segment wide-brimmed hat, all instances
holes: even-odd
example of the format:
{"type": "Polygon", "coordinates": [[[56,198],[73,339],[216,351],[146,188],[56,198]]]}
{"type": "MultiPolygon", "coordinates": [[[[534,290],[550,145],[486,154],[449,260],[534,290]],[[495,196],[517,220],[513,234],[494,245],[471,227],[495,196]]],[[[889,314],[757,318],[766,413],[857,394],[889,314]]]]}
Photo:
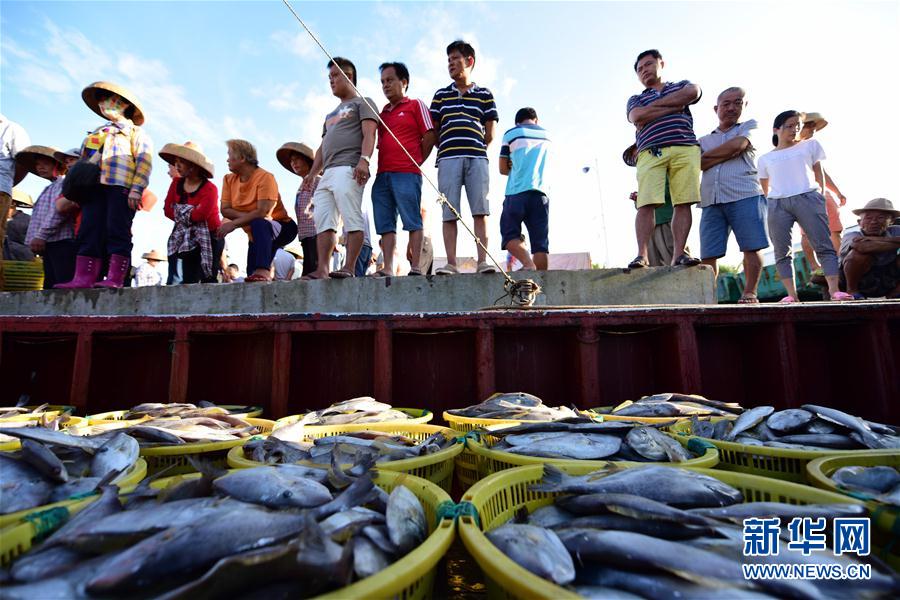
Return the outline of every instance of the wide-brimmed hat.
{"type": "Polygon", "coordinates": [[[828,125],[828,121],[824,118],[822,114],[817,112],[810,112],[806,113],[801,113],[801,119],[804,124],[813,122],[815,132],[824,129],[828,125]]]}
{"type": "Polygon", "coordinates": [[[12,191],[12,199],[14,204],[29,207],[33,207],[34,202],[32,198],[29,194],[18,188],[14,187],[12,191]]]}
{"type": "Polygon", "coordinates": [[[876,198],[866,203],[862,208],[852,210],[851,212],[856,215],[860,215],[865,212],[870,211],[877,211],[889,213],[895,218],[900,216],[900,210],[895,209],[891,201],[885,198],[876,198]]]}
{"type": "Polygon", "coordinates": [[[83,100],[90,109],[101,117],[106,118],[99,109],[99,100],[96,93],[102,90],[114,93],[122,98],[134,107],[134,113],[131,120],[134,124],[139,126],[143,124],[145,120],[144,114],[141,106],[132,92],[120,86],[110,82],[98,81],[91,84],[84,88],[82,95],[83,100]]]}
{"type": "Polygon", "coordinates": [[[67,170],[65,163],[54,155],[59,151],[53,147],[38,145],[31,145],[21,150],[17,153],[15,158],[17,165],[24,165],[30,173],[37,175],[36,168],[37,158],[42,156],[58,163],[60,175],[67,170]]]}
{"type": "Polygon", "coordinates": [[[63,164],[65,164],[65,158],[73,158],[80,159],[81,155],[81,150],[77,147],[68,150],[62,151],[56,151],[54,154],[54,158],[63,164]]]}
{"type": "Polygon", "coordinates": [[[206,174],[208,178],[214,178],[214,165],[208,159],[203,152],[200,146],[193,142],[189,141],[182,144],[167,143],[159,152],[160,157],[164,159],[167,163],[174,164],[176,158],[180,158],[201,168],[206,174]]]}
{"type": "Polygon", "coordinates": [[[312,162],[315,158],[315,152],[307,145],[301,142],[285,142],[276,152],[276,157],[280,164],[291,173],[294,173],[290,164],[290,156],[292,152],[296,152],[307,158],[312,162]]]}
{"type": "Polygon", "coordinates": [[[303,258],[303,251],[301,246],[297,243],[293,243],[285,246],[283,248],[285,251],[291,254],[296,258],[303,258]]]}
{"type": "Polygon", "coordinates": [[[632,167],[636,167],[636,144],[632,144],[627,148],[623,151],[622,158],[626,165],[632,167]]]}
{"type": "Polygon", "coordinates": [[[149,252],[145,253],[140,257],[145,260],[167,261],[167,256],[162,254],[154,249],[149,252]]]}

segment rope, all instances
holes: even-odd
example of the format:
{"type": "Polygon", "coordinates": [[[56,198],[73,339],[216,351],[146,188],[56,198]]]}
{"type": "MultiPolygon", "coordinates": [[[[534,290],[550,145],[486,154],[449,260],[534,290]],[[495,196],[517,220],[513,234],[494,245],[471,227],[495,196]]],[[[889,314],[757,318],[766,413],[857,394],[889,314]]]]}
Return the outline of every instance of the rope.
{"type": "Polygon", "coordinates": [[[51,534],[64,524],[69,518],[70,514],[68,509],[64,507],[56,507],[31,513],[24,517],[24,520],[30,522],[34,527],[34,532],[33,539],[40,540],[51,534]]]}
{"type": "MultiPolygon", "coordinates": [[[[384,122],[380,115],[380,111],[364,96],[343,70],[339,68],[338,70],[347,82],[372,111],[376,116],[378,122],[390,135],[423,177],[438,195],[437,201],[439,205],[447,207],[470,235],[506,280],[504,287],[507,291],[507,296],[512,296],[513,302],[521,306],[530,306],[534,301],[534,296],[540,292],[540,287],[534,282],[530,280],[513,280],[503,269],[499,263],[491,254],[482,241],[463,220],[461,214],[448,202],[446,197],[406,149],[391,129],[384,122]],[[525,304],[520,303],[530,297],[530,301],[525,304]]],[[[291,13],[331,62],[336,65],[332,56],[287,0],[282,0],[291,13]]]]}

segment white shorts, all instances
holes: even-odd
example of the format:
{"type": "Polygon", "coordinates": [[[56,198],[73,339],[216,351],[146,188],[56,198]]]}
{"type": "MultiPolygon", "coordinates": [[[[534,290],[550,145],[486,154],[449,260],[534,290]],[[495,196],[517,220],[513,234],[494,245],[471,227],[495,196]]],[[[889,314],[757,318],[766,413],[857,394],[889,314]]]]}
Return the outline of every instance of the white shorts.
{"type": "Polygon", "coordinates": [[[314,207],[314,218],[317,233],[321,233],[329,230],[340,231],[340,220],[342,216],[347,232],[363,231],[365,226],[364,219],[361,208],[364,186],[359,185],[353,178],[353,167],[347,166],[337,166],[325,170],[319,182],[312,200],[314,207]]]}

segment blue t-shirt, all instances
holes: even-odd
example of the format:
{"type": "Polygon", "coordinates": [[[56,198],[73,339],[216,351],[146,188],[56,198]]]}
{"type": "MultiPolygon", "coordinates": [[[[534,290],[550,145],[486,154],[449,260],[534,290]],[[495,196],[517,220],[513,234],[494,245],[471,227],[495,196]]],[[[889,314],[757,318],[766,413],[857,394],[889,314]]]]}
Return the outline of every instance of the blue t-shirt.
{"type": "Polygon", "coordinates": [[[535,190],[547,194],[548,190],[545,175],[550,141],[544,128],[534,124],[522,123],[504,133],[500,154],[500,158],[509,158],[513,162],[506,185],[506,195],[512,195],[528,191],[535,190]]]}

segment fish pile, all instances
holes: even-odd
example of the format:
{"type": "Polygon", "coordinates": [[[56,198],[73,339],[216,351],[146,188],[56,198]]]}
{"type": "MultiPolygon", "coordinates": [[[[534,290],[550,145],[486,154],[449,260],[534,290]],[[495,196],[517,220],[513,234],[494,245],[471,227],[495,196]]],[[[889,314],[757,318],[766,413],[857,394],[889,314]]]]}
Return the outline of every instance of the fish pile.
{"type": "Polygon", "coordinates": [[[179,416],[162,417],[139,421],[130,421],[125,419],[101,423],[74,426],[67,429],[67,433],[76,436],[94,436],[106,434],[112,431],[123,431],[138,439],[142,447],[150,447],[167,446],[188,443],[236,441],[261,433],[259,428],[243,418],[223,412],[210,412],[202,416],[188,416],[187,412],[179,416]]]}
{"type": "MultiPolygon", "coordinates": [[[[783,530],[794,517],[824,518],[830,532],[832,518],[866,516],[863,504],[819,504],[801,505],[772,502],[745,502],[741,491],[711,476],[674,467],[652,466],[600,471],[583,476],[571,476],[547,464],[542,482],[531,487],[536,491],[558,493],[552,504],[520,515],[486,534],[489,540],[515,562],[535,574],[588,598],[723,598],[754,599],[787,597],[808,599],[847,598],[847,583],[840,580],[745,580],[741,563],[815,564],[848,566],[860,560],[854,556],[823,551],[806,556],[801,552],[789,550],[783,539],[775,556],[744,557],[743,518],[780,518],[783,530]]],[[[871,579],[852,582],[853,597],[890,598],[900,592],[900,579],[873,557],[864,558],[873,564],[871,579]]]]}
{"type": "Polygon", "coordinates": [[[12,430],[16,436],[22,438],[21,451],[0,453],[0,514],[5,515],[68,499],[73,496],[92,493],[105,483],[118,481],[139,458],[139,445],[135,439],[122,432],[100,438],[83,438],[43,429],[30,428],[12,430]]]}
{"type": "Polygon", "coordinates": [[[128,420],[147,418],[182,417],[199,417],[220,414],[240,413],[245,410],[249,411],[251,407],[241,407],[236,410],[229,410],[206,401],[202,401],[197,404],[187,403],[146,403],[138,405],[125,412],[121,419],[128,420]]]}
{"type": "Polygon", "coordinates": [[[532,421],[553,421],[565,418],[577,417],[579,413],[572,409],[565,407],[551,407],[544,405],[540,398],[523,392],[515,393],[496,393],[481,403],[460,409],[453,409],[446,411],[450,414],[463,417],[485,419],[502,419],[532,421]]]}
{"type": "Polygon", "coordinates": [[[695,395],[675,393],[662,393],[649,396],[645,396],[636,401],[626,401],[610,410],[608,414],[625,417],[652,417],[659,418],[696,416],[717,416],[733,418],[741,414],[744,410],[739,404],[711,400],[699,395],[695,395]]]}
{"type": "Polygon", "coordinates": [[[857,492],[861,492],[869,496],[874,500],[900,508],[900,472],[897,468],[890,466],[876,466],[872,467],[852,466],[838,468],[830,477],[841,489],[857,492]]]}
{"type": "Polygon", "coordinates": [[[36,416],[42,414],[48,408],[49,404],[46,403],[38,406],[29,406],[19,405],[12,407],[0,407],[0,419],[7,419],[13,417],[18,417],[32,415],[36,416]]]}
{"type": "Polygon", "coordinates": [[[342,433],[310,440],[304,439],[291,441],[283,439],[279,434],[283,430],[277,430],[265,439],[251,440],[242,446],[244,456],[248,459],[267,464],[287,464],[305,461],[315,464],[327,465],[334,464],[348,464],[364,460],[370,463],[394,461],[425,456],[445,449],[455,444],[456,438],[439,431],[421,441],[403,435],[367,430],[342,433]]]}
{"type": "Polygon", "coordinates": [[[350,424],[367,424],[412,419],[410,415],[402,411],[394,409],[391,405],[380,402],[370,397],[359,397],[334,404],[326,408],[304,414],[294,425],[301,427],[306,425],[327,426],[350,424]]]}
{"type": "MultiPolygon", "coordinates": [[[[48,417],[46,413],[42,413],[33,418],[13,419],[4,420],[0,421],[0,428],[41,428],[56,431],[60,430],[65,423],[70,420],[69,414],[63,414],[53,418],[48,417]]],[[[3,444],[14,441],[18,438],[9,435],[0,433],[0,444],[3,444]]],[[[15,415],[18,416],[28,416],[26,415],[15,415]]]]}
{"type": "Polygon", "coordinates": [[[865,420],[859,417],[831,408],[808,404],[801,408],[777,411],[771,406],[760,406],[748,410],[735,420],[712,422],[692,418],[691,425],[693,434],[701,437],[748,445],[811,451],[870,449],[900,449],[900,433],[897,428],[865,420]]]}
{"type": "Polygon", "coordinates": [[[631,461],[640,462],[680,462],[698,457],[680,443],[655,427],[627,421],[596,422],[584,416],[556,421],[539,423],[529,423],[508,427],[495,427],[481,431],[491,449],[526,456],[561,459],[631,461]]]}
{"type": "Polygon", "coordinates": [[[129,494],[120,496],[115,486],[104,487],[101,497],[71,518],[61,529],[12,564],[0,595],[5,599],[149,597],[175,599],[254,597],[259,598],[306,598],[340,588],[383,570],[421,544],[429,532],[422,503],[408,488],[399,485],[389,494],[373,484],[373,472],[332,471],[291,465],[277,465],[227,472],[205,472],[201,478],[181,480],[160,491],[143,484],[129,494]]]}

